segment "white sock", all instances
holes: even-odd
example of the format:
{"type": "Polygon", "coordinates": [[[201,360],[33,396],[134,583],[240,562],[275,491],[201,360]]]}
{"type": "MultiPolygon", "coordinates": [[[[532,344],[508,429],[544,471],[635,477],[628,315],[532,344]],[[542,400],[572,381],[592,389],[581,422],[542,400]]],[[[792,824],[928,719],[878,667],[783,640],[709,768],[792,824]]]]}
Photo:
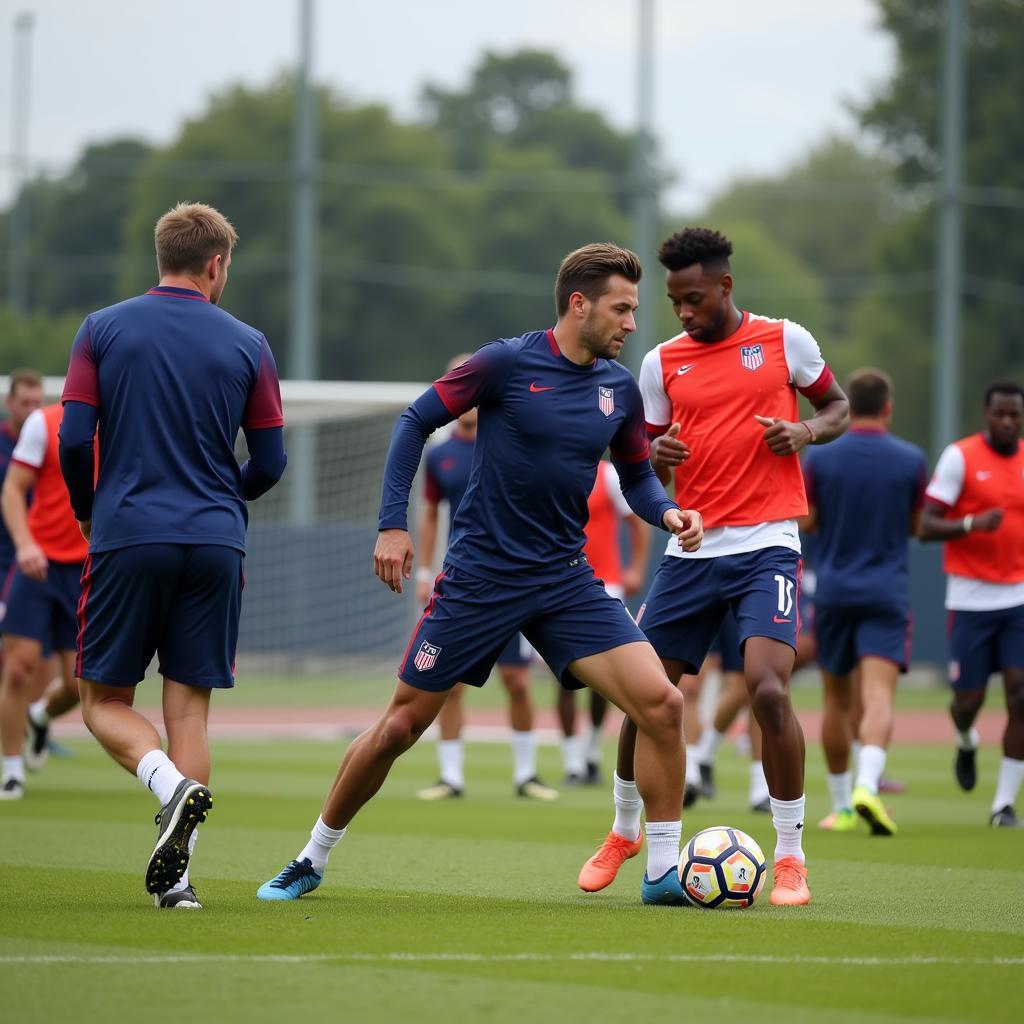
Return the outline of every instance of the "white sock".
{"type": "Polygon", "coordinates": [[[1007,806],[1013,806],[1024,778],[1024,760],[1016,760],[1004,756],[1001,761],[996,792],[992,807],[993,814],[1007,806]]]}
{"type": "Polygon", "coordinates": [[[162,806],[170,800],[176,788],[185,778],[173,763],[161,749],[155,749],[144,755],[136,768],[136,774],[142,784],[152,791],[162,806]]]}
{"type": "Polygon", "coordinates": [[[171,891],[179,891],[185,889],[189,884],[189,872],[191,865],[191,858],[194,852],[198,836],[198,828],[192,832],[189,840],[188,849],[190,859],[185,871],[178,883],[171,887],[171,891]]]}
{"type": "Polygon", "coordinates": [[[453,740],[439,740],[437,747],[441,780],[460,790],[464,787],[464,749],[461,739],[453,740]]]}
{"type": "Polygon", "coordinates": [[[614,795],[615,815],[612,831],[626,839],[634,841],[640,836],[640,820],[643,807],[643,803],[638,793],[635,781],[622,780],[615,772],[613,791],[614,795]]]}
{"type": "Polygon", "coordinates": [[[44,697],[33,703],[29,706],[28,715],[33,724],[40,728],[45,728],[51,723],[51,717],[47,709],[47,699],[44,697]]]}
{"type": "Polygon", "coordinates": [[[647,845],[647,880],[655,881],[661,878],[669,871],[677,867],[680,855],[681,821],[654,822],[648,821],[646,825],[647,845]]]}
{"type": "Polygon", "coordinates": [[[866,787],[872,794],[877,795],[879,782],[884,770],[886,759],[886,750],[878,746],[867,744],[862,746],[859,754],[856,787],[866,787]]]}
{"type": "Polygon", "coordinates": [[[724,734],[717,731],[712,725],[704,730],[696,752],[696,759],[699,764],[710,765],[714,763],[718,749],[724,738],[724,734]]]}
{"type": "Polygon", "coordinates": [[[519,786],[536,776],[536,755],[537,739],[536,732],[532,730],[526,731],[512,730],[511,741],[514,759],[514,785],[519,786]]]}
{"type": "Polygon", "coordinates": [[[827,783],[832,802],[832,808],[834,812],[852,809],[852,778],[850,770],[846,772],[826,775],[827,783]]]}
{"type": "Polygon", "coordinates": [[[965,750],[973,750],[977,749],[980,743],[980,735],[976,728],[972,727],[965,731],[957,729],[956,731],[958,748],[965,750]]]}
{"type": "Polygon", "coordinates": [[[306,857],[310,860],[314,871],[318,874],[323,875],[331,852],[344,836],[348,829],[332,829],[325,824],[321,815],[317,820],[310,834],[310,840],[295,859],[300,861],[306,857]]]}
{"type": "Polygon", "coordinates": [[[749,799],[751,806],[756,806],[769,797],[769,790],[762,761],[752,761],[749,770],[749,799]]]}
{"type": "Polygon", "coordinates": [[[602,760],[602,734],[601,729],[594,727],[592,723],[587,726],[587,735],[585,745],[585,760],[587,764],[599,765],[602,760]]]}
{"type": "Polygon", "coordinates": [[[777,842],[774,855],[775,860],[788,856],[796,856],[802,864],[805,858],[802,849],[802,840],[805,812],[805,795],[796,800],[786,801],[770,798],[772,819],[777,835],[777,842]]]}
{"type": "Polygon", "coordinates": [[[696,756],[691,755],[686,757],[685,778],[685,783],[692,786],[699,787],[701,783],[699,765],[696,756]]]}
{"type": "Polygon", "coordinates": [[[3,756],[2,782],[6,782],[12,779],[16,780],[24,786],[25,780],[25,771],[23,758],[20,754],[13,756],[3,756]]]}
{"type": "Polygon", "coordinates": [[[857,739],[853,739],[851,743],[851,756],[855,761],[859,756],[861,745],[860,741],[857,739]]]}
{"type": "Polygon", "coordinates": [[[561,738],[561,744],[564,766],[566,775],[583,775],[585,771],[585,761],[582,743],[580,737],[574,735],[561,738]]]}

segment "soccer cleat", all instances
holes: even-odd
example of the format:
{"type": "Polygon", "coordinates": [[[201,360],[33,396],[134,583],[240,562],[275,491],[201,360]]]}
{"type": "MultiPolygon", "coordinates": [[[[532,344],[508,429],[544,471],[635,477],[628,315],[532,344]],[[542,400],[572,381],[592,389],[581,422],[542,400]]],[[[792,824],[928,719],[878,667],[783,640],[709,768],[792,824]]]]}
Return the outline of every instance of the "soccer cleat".
{"type": "Polygon", "coordinates": [[[716,791],[714,776],[714,768],[712,764],[699,763],[700,778],[699,793],[701,797],[708,799],[714,798],[716,791]]]}
{"type": "Polygon", "coordinates": [[[582,783],[589,786],[596,786],[601,784],[601,775],[599,763],[588,761],[586,767],[586,773],[582,783]]]}
{"type": "Polygon", "coordinates": [[[548,802],[557,801],[560,795],[558,791],[545,785],[536,775],[515,787],[518,797],[548,802]]]}
{"type": "Polygon", "coordinates": [[[800,906],[809,904],[811,898],[806,879],[807,875],[806,868],[795,855],[778,858],[774,866],[774,883],[770,898],[771,906],[800,906]]]}
{"type": "Polygon", "coordinates": [[[149,861],[146,873],[146,887],[148,892],[155,894],[167,892],[180,880],[189,863],[189,840],[196,827],[205,820],[212,805],[212,797],[207,786],[191,779],[184,779],[178,785],[171,798],[161,809],[155,819],[159,829],[157,842],[149,861]]]}
{"type": "Polygon", "coordinates": [[[17,779],[12,778],[5,781],[0,788],[0,801],[11,801],[21,799],[24,795],[25,788],[24,783],[17,779]]]}
{"type": "Polygon", "coordinates": [[[770,814],[771,810],[770,797],[766,797],[756,803],[752,803],[750,808],[752,813],[763,813],[770,814]]]}
{"type": "Polygon", "coordinates": [[[901,781],[889,778],[883,775],[879,780],[878,787],[878,794],[898,795],[903,794],[906,790],[906,785],[901,781]]]}
{"type": "Polygon", "coordinates": [[[598,851],[586,861],[578,877],[578,886],[586,892],[597,892],[608,886],[615,878],[620,868],[625,861],[635,856],[641,851],[643,844],[642,831],[635,840],[631,841],[611,831],[606,837],[598,851]]]}
{"type": "Polygon", "coordinates": [[[700,790],[698,786],[692,783],[685,783],[682,805],[683,808],[689,808],[697,801],[700,795],[700,790]]]}
{"type": "Polygon", "coordinates": [[[854,810],[867,822],[873,835],[894,835],[897,831],[896,824],[887,811],[878,795],[871,793],[865,786],[860,786],[854,789],[852,798],[854,810]]]}
{"type": "Polygon", "coordinates": [[[818,828],[828,831],[837,832],[850,832],[856,830],[858,821],[857,816],[852,808],[845,808],[839,811],[833,811],[818,823],[818,828]]]}
{"type": "Polygon", "coordinates": [[[690,904],[681,885],[678,868],[673,867],[657,880],[651,881],[645,872],[641,887],[642,904],[649,905],[684,906],[690,904]]]}
{"type": "Polygon", "coordinates": [[[568,772],[564,777],[563,782],[563,786],[568,787],[578,787],[585,784],[585,777],[583,774],[575,772],[568,772]]]}
{"type": "Polygon", "coordinates": [[[958,747],[955,762],[955,776],[960,788],[966,791],[971,791],[975,787],[977,780],[976,755],[976,748],[967,749],[958,747]]]}
{"type": "Polygon", "coordinates": [[[181,889],[172,889],[162,894],[154,894],[154,902],[156,907],[162,909],[202,909],[202,905],[199,901],[192,886],[189,885],[181,889]]]}
{"type": "Polygon", "coordinates": [[[266,901],[276,901],[295,900],[306,894],[315,890],[321,883],[323,876],[314,871],[309,857],[300,860],[293,860],[274,878],[260,886],[256,895],[258,899],[266,901]]]}
{"type": "Polygon", "coordinates": [[[434,801],[452,798],[458,798],[463,796],[463,789],[441,780],[435,784],[417,791],[416,796],[417,799],[427,801],[434,801]]]}
{"type": "Polygon", "coordinates": [[[991,827],[1014,828],[1020,828],[1024,827],[1024,823],[1017,818],[1013,805],[1007,805],[992,813],[990,820],[991,827]]]}
{"type": "Polygon", "coordinates": [[[29,771],[36,772],[42,769],[51,753],[48,740],[49,726],[38,727],[28,716],[26,728],[26,735],[23,747],[23,757],[25,766],[29,771]]]}

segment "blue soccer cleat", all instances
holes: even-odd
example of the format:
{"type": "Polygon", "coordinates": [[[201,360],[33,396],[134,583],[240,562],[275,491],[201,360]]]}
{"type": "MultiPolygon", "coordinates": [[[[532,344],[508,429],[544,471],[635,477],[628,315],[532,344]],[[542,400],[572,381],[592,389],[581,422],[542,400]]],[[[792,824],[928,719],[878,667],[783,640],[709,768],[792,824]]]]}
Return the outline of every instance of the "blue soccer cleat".
{"type": "Polygon", "coordinates": [[[314,890],[320,885],[323,876],[314,871],[310,858],[300,860],[293,860],[274,878],[261,885],[256,894],[258,899],[269,901],[295,900],[314,890]]]}
{"type": "Polygon", "coordinates": [[[643,904],[648,905],[689,906],[689,901],[685,895],[681,884],[677,867],[673,867],[657,880],[651,881],[645,872],[642,883],[641,892],[643,904]]]}

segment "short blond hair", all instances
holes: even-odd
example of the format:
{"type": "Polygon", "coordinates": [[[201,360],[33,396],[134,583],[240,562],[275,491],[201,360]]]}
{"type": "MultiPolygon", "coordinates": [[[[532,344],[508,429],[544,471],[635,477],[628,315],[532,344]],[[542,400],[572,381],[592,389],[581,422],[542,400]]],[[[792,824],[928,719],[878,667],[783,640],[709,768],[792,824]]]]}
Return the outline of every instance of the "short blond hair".
{"type": "Polygon", "coordinates": [[[159,273],[200,272],[214,255],[221,254],[226,257],[238,241],[237,232],[228,219],[216,209],[206,204],[181,202],[160,217],[155,226],[155,244],[159,273]]]}

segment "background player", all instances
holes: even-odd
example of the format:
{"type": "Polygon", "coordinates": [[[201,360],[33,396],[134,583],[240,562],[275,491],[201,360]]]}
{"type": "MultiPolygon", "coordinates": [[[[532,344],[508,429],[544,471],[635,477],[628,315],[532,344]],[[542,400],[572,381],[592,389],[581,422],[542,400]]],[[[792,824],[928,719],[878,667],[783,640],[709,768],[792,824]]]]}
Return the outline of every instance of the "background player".
{"type": "Polygon", "coordinates": [[[237,235],[226,217],[207,205],[182,203],[162,216],[154,229],[160,285],[139,296],[87,316],[75,339],[64,393],[65,415],[61,433],[61,461],[75,514],[92,545],[83,580],[77,666],[86,725],[111,756],[155,794],[160,804],[157,842],[147,867],[146,886],[159,908],[192,909],[201,906],[187,876],[198,825],[210,807],[207,720],[211,689],[232,687],[242,588],[247,504],[273,486],[284,470],[283,420],[276,366],[265,336],[218,308],[237,235]],[[154,654],[158,652],[168,753],[152,724],[132,707],[136,687],[154,654]],[[243,426],[251,458],[239,468],[234,452],[239,428],[243,426]],[[92,450],[99,423],[100,469],[94,492],[92,450]]]}
{"type": "Polygon", "coordinates": [[[1001,764],[990,820],[995,827],[1020,827],[1014,806],[1024,775],[1024,453],[1019,442],[1024,411],[1024,390],[1014,382],[998,382],[989,386],[984,395],[985,429],[945,448],[926,493],[921,538],[945,541],[944,564],[947,575],[946,606],[950,613],[951,681],[953,695],[950,711],[957,734],[956,779],[963,790],[972,790],[977,782],[976,753],[979,740],[973,724],[982,706],[990,674],[1002,671],[1007,711],[1001,764]]]}
{"type": "Polygon", "coordinates": [[[4,624],[5,650],[0,688],[0,728],[4,758],[0,799],[17,800],[24,794],[26,721],[30,702],[37,698],[51,651],[57,653],[63,680],[61,691],[49,704],[54,715],[77,706],[78,695],[73,664],[78,632],[77,611],[87,547],[75,521],[61,474],[58,451],[58,431],[63,413],[60,404],[34,410],[24,423],[0,492],[4,521],[15,545],[16,566],[8,593],[4,624]]]}
{"type": "Polygon", "coordinates": [[[854,811],[867,821],[874,835],[894,835],[898,828],[878,796],[893,726],[893,704],[898,675],[909,667],[911,627],[908,538],[918,533],[929,469],[922,450],[889,433],[893,408],[892,380],[880,370],[866,368],[851,373],[846,386],[851,412],[850,431],[830,446],[809,451],[803,463],[810,510],[801,529],[818,533],[815,611],[819,658],[824,684],[823,742],[833,811],[820,827],[848,832],[855,823],[854,811]],[[859,728],[860,747],[855,785],[851,786],[849,764],[852,740],[851,717],[856,672],[859,676],[861,710],[859,728]]]}
{"type": "Polygon", "coordinates": [[[630,373],[615,361],[634,326],[641,266],[634,253],[609,244],[592,244],[567,255],[559,270],[555,287],[556,327],[489,344],[426,391],[399,418],[386,464],[374,570],[395,593],[411,575],[414,552],[407,530],[407,499],[426,439],[436,429],[477,405],[480,411],[471,482],[455,516],[446,564],[407,650],[393,697],[380,719],[350,745],[307,844],[280,873],[257,890],[260,900],[294,900],[320,885],[329,855],[358,811],[379,790],[396,758],[412,746],[438,713],[455,681],[483,685],[503,645],[519,629],[565,685],[591,685],[637,721],[636,781],[647,805],[648,869],[641,889],[644,903],[683,903],[677,869],[683,772],[682,699],[622,604],[607,594],[582,553],[588,500],[602,455],[609,447],[631,508],[649,522],[667,527],[689,550],[701,544],[701,517],[668,501],[650,466],[640,393],[630,373]]]}
{"type": "MultiPolygon", "coordinates": [[[[440,504],[447,501],[450,517],[454,516],[469,482],[477,428],[478,410],[474,407],[458,417],[449,438],[431,448],[424,459],[423,513],[420,524],[419,549],[423,565],[417,572],[417,601],[426,607],[433,589],[433,572],[440,504]]],[[[529,666],[534,653],[518,632],[511,639],[498,658],[499,675],[508,694],[513,758],[513,781],[517,794],[522,797],[550,801],[558,799],[558,792],[538,779],[536,766],[537,738],[534,726],[534,711],[530,694],[529,666]]],[[[462,796],[464,787],[464,751],[461,735],[464,724],[463,698],[465,687],[459,682],[452,689],[438,716],[439,737],[438,750],[440,777],[438,783],[417,792],[419,799],[436,800],[462,796]]],[[[450,371],[465,362],[471,355],[467,353],[453,357],[446,368],[450,371]]]]}
{"type": "MultiPolygon", "coordinates": [[[[772,904],[799,905],[810,901],[801,839],[804,822],[804,741],[787,689],[797,644],[800,553],[796,518],[808,511],[797,452],[808,444],[829,442],[845,430],[849,406],[810,333],[795,323],[753,315],[735,306],[729,260],[733,245],[718,232],[691,227],[668,238],[660,248],[669,298],[685,332],[646,354],[639,379],[652,447],[652,465],[667,484],[674,470],[676,495],[700,507],[709,527],[706,542],[698,552],[667,551],[638,619],[672,679],[699,669],[730,605],[736,615],[751,706],[762,731],[763,756],[777,838],[772,904]],[[817,410],[809,420],[798,420],[798,390],[817,410]]],[[[634,726],[625,721],[620,740],[615,792],[616,822],[599,851],[585,863],[578,881],[589,892],[609,884],[625,858],[638,850],[640,810],[632,780],[634,726]]]]}
{"type": "MultiPolygon", "coordinates": [[[[601,460],[594,486],[588,499],[588,518],[585,528],[586,543],[584,551],[595,574],[610,595],[620,600],[631,597],[640,591],[644,584],[650,549],[650,527],[631,511],[622,493],[618,475],[611,461],[601,460]],[[623,523],[627,527],[629,555],[628,563],[623,566],[620,543],[620,527],[623,523]]],[[[562,748],[567,785],[594,785],[599,782],[602,757],[602,729],[609,703],[595,691],[589,690],[589,713],[585,736],[576,735],[576,703],[574,691],[559,687],[557,711],[563,735],[562,748]]]]}

